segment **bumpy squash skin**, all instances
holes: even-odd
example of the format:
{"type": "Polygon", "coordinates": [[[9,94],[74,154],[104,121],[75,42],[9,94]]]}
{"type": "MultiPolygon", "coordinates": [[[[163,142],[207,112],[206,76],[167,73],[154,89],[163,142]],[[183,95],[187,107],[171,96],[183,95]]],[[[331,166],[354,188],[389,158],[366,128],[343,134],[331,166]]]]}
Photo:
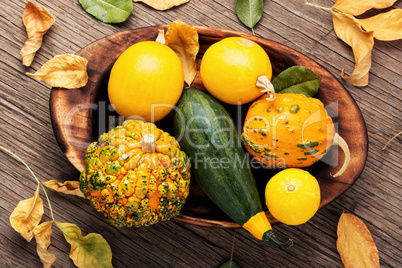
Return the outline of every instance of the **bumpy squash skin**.
{"type": "Polygon", "coordinates": [[[265,166],[269,168],[307,167],[312,165],[324,156],[332,144],[335,133],[335,129],[331,117],[328,116],[323,104],[320,100],[313,98],[308,98],[301,94],[295,94],[288,93],[284,94],[276,94],[276,101],[267,101],[265,96],[258,99],[249,108],[244,124],[242,136],[242,141],[248,152],[265,166]]]}
{"type": "Polygon", "coordinates": [[[153,124],[135,120],[126,120],[123,124],[100,136],[99,140],[94,142],[87,148],[85,161],[86,167],[80,176],[80,189],[96,210],[103,213],[110,224],[116,227],[135,227],[152,225],[160,221],[165,221],[179,214],[189,193],[190,181],[190,163],[187,155],[183,152],[175,139],[167,133],[159,129],[153,124]],[[156,141],[156,150],[152,153],[143,152],[141,142],[143,136],[148,133],[154,134],[156,141]]]}
{"type": "Polygon", "coordinates": [[[262,206],[256,185],[250,167],[233,122],[230,116],[221,104],[211,96],[193,88],[186,88],[183,93],[178,103],[176,113],[174,117],[174,128],[175,136],[183,149],[192,160],[193,176],[196,182],[212,201],[220,207],[228,216],[241,225],[245,224],[250,218],[262,211],[262,206]]]}

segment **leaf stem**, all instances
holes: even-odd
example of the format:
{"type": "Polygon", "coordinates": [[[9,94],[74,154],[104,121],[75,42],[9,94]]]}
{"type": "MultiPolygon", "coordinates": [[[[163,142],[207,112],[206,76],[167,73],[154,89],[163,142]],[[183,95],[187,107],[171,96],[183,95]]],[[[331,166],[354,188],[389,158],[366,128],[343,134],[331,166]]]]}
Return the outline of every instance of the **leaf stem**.
{"type": "Polygon", "coordinates": [[[386,148],[390,143],[391,142],[397,137],[402,134],[402,131],[398,133],[391,138],[382,149],[384,151],[386,148]]]}
{"type": "Polygon", "coordinates": [[[307,1],[306,0],[305,4],[311,6],[322,9],[330,11],[333,9],[331,8],[325,7],[311,3],[307,1]]]}
{"type": "Polygon", "coordinates": [[[9,150],[0,145],[0,149],[5,152],[12,156],[12,157],[20,162],[25,165],[25,166],[30,172],[35,179],[41,187],[43,190],[46,197],[51,215],[52,220],[55,221],[51,205],[50,201],[44,186],[43,185],[38,179],[33,172],[29,166],[19,157],[15,154],[13,153],[9,150]]]}
{"type": "Polygon", "coordinates": [[[235,239],[236,234],[236,230],[234,230],[233,239],[231,252],[230,263],[230,267],[232,264],[234,251],[235,239]]]}

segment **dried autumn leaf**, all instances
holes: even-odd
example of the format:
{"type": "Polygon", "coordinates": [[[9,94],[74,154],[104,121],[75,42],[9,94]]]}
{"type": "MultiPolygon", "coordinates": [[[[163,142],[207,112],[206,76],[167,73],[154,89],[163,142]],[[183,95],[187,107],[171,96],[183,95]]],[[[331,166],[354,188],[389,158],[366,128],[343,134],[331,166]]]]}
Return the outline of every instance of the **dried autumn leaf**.
{"type": "Polygon", "coordinates": [[[10,220],[11,226],[25,238],[28,242],[32,239],[33,235],[32,230],[38,225],[41,220],[44,213],[43,202],[39,195],[39,184],[33,197],[19,202],[18,204],[10,216],[10,220]]]}
{"type": "Polygon", "coordinates": [[[367,31],[374,31],[374,38],[384,41],[390,41],[400,39],[402,38],[402,9],[394,9],[388,12],[382,13],[375,16],[365,19],[358,19],[359,24],[367,31]]]}
{"type": "Polygon", "coordinates": [[[20,233],[22,237],[28,241],[29,242],[31,241],[34,235],[33,235],[32,231],[27,232],[29,233],[20,233]]]}
{"type": "Polygon", "coordinates": [[[160,10],[166,10],[179,5],[189,2],[189,0],[133,0],[133,2],[142,2],[150,6],[155,9],[160,10]]]}
{"type": "Polygon", "coordinates": [[[80,88],[86,85],[88,81],[87,66],[88,62],[86,59],[80,56],[71,54],[64,54],[62,55],[58,55],[44,64],[36,73],[25,73],[29,76],[46,83],[53,87],[60,87],[70,89],[76,88],[80,88]]]}
{"type": "Polygon", "coordinates": [[[37,245],[37,252],[43,265],[43,268],[50,268],[52,265],[56,260],[56,256],[48,252],[47,247],[48,249],[48,247],[41,237],[37,236],[35,236],[37,245]]]}
{"type": "Polygon", "coordinates": [[[334,8],[340,11],[353,15],[357,16],[362,14],[368,10],[373,8],[377,9],[381,9],[389,7],[393,5],[396,1],[397,0],[358,0],[360,1],[352,0],[338,0],[334,5],[332,8],[334,8]]]}
{"type": "Polygon", "coordinates": [[[74,195],[85,198],[84,194],[81,191],[79,187],[79,181],[66,181],[62,184],[58,182],[55,180],[52,180],[42,183],[47,187],[58,192],[60,192],[65,194],[74,195]]]}
{"type": "Polygon", "coordinates": [[[55,19],[46,8],[37,4],[34,4],[28,1],[25,8],[23,15],[23,22],[26,28],[28,38],[24,44],[24,46],[20,52],[22,59],[22,63],[26,66],[30,66],[33,60],[37,50],[41,47],[43,37],[55,21],[55,19]]]}
{"type": "Polygon", "coordinates": [[[357,86],[365,86],[368,84],[369,72],[371,65],[371,54],[374,43],[373,32],[366,32],[362,30],[356,18],[348,14],[336,12],[331,12],[333,19],[334,29],[338,37],[350,46],[352,47],[355,60],[355,68],[352,74],[348,77],[344,77],[344,70],[343,68],[341,76],[350,84],[357,86]]]}
{"type": "Polygon", "coordinates": [[[51,267],[53,263],[54,263],[56,259],[55,255],[49,253],[47,249],[51,243],[50,239],[52,232],[52,225],[53,221],[49,221],[42,223],[36,227],[33,231],[37,244],[37,252],[40,258],[44,268],[51,267]]]}
{"type": "Polygon", "coordinates": [[[80,228],[73,224],[67,223],[55,222],[57,226],[61,229],[67,242],[71,244],[70,258],[71,258],[76,266],[89,268],[94,267],[94,268],[101,267],[112,267],[112,254],[110,246],[107,242],[100,234],[92,233],[89,234],[84,237],[81,234],[80,228]]]}
{"type": "Polygon", "coordinates": [[[363,222],[357,217],[349,213],[343,213],[340,218],[338,225],[337,232],[338,237],[337,242],[337,248],[345,268],[352,267],[364,267],[368,268],[373,267],[380,267],[378,251],[369,230],[363,222]]]}
{"type": "Polygon", "coordinates": [[[195,77],[197,72],[196,61],[196,56],[199,50],[198,34],[195,28],[177,20],[170,24],[165,37],[166,41],[166,45],[173,49],[179,57],[183,67],[184,73],[184,80],[190,87],[195,77]]]}
{"type": "Polygon", "coordinates": [[[48,222],[44,222],[37,226],[33,229],[33,233],[35,237],[40,237],[45,244],[47,249],[47,247],[51,244],[50,238],[52,234],[52,225],[53,221],[46,221],[48,222]]]}

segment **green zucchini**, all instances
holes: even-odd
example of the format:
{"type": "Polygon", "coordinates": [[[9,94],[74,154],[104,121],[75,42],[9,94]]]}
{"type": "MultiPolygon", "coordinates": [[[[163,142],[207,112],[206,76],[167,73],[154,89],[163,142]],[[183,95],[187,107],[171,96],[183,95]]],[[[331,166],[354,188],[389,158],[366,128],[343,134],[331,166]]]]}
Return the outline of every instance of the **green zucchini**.
{"type": "Polygon", "coordinates": [[[210,199],[224,212],[236,222],[260,240],[264,240],[272,244],[284,248],[290,246],[294,243],[290,240],[285,244],[278,241],[274,234],[264,211],[250,167],[233,121],[228,113],[220,103],[209,95],[193,88],[186,88],[183,93],[178,103],[173,123],[175,135],[182,148],[191,159],[195,181],[210,199]]]}

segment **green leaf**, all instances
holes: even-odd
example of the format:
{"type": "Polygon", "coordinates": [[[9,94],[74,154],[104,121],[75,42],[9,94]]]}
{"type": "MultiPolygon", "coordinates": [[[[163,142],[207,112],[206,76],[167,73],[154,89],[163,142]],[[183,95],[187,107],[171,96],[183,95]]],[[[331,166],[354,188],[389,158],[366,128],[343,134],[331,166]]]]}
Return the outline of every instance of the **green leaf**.
{"type": "Polygon", "coordinates": [[[245,25],[250,28],[253,28],[257,22],[261,19],[263,12],[263,0],[236,0],[235,4],[237,15],[241,22],[245,25]]]}
{"type": "Polygon", "coordinates": [[[73,224],[65,223],[55,222],[57,226],[61,229],[67,242],[71,244],[70,258],[71,258],[76,266],[79,267],[91,268],[92,267],[96,268],[101,267],[112,267],[112,254],[110,246],[107,242],[100,234],[92,233],[89,234],[84,237],[81,234],[80,228],[73,224]]]}
{"type": "Polygon", "coordinates": [[[221,268],[240,268],[236,263],[231,260],[229,261],[228,261],[224,263],[220,266],[218,267],[221,268]]]}
{"type": "Polygon", "coordinates": [[[133,8],[133,4],[132,0],[79,0],[80,3],[84,10],[95,17],[99,20],[106,23],[117,23],[124,22],[129,16],[133,8]]]}
{"type": "Polygon", "coordinates": [[[320,83],[322,77],[316,74],[311,70],[305,67],[299,66],[293,66],[283,71],[277,76],[273,79],[272,84],[274,88],[276,93],[288,93],[303,94],[309,97],[313,97],[318,91],[320,83]]]}

